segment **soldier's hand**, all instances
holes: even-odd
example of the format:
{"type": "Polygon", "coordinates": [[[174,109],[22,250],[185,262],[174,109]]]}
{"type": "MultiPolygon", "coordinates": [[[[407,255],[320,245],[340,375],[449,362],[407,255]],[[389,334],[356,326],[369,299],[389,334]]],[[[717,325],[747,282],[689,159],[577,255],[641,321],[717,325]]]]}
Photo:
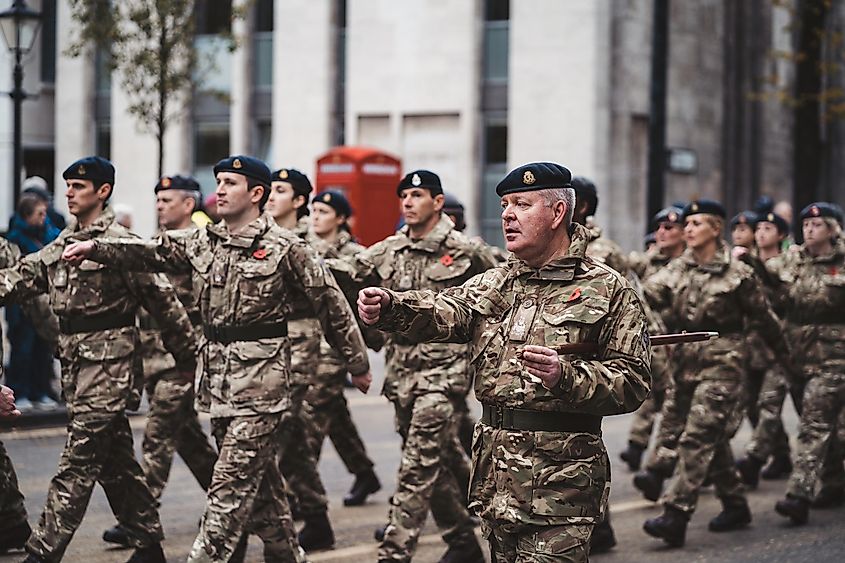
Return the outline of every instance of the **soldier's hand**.
{"type": "Polygon", "coordinates": [[[0,386],[0,417],[13,417],[21,415],[21,412],[15,407],[14,400],[14,394],[11,388],[4,386],[0,386]]]}
{"type": "Polygon", "coordinates": [[[369,389],[372,382],[372,376],[370,372],[365,372],[367,373],[356,375],[352,375],[351,380],[352,384],[360,391],[365,394],[367,393],[369,389]]]}
{"type": "Polygon", "coordinates": [[[524,367],[530,374],[540,379],[544,387],[550,389],[554,387],[559,383],[561,376],[561,367],[558,353],[554,350],[548,347],[533,345],[527,345],[522,348],[520,356],[524,367]]]}
{"type": "Polygon", "coordinates": [[[366,326],[374,324],[379,320],[382,310],[390,305],[391,299],[389,293],[382,289],[377,287],[368,287],[359,292],[357,304],[359,316],[366,326]]]}
{"type": "Polygon", "coordinates": [[[731,250],[731,254],[734,259],[740,259],[748,253],[748,249],[743,246],[734,246],[731,250]]]}
{"type": "Polygon", "coordinates": [[[95,244],[94,241],[83,241],[69,244],[64,250],[61,258],[73,265],[78,265],[92,254],[94,249],[95,244]]]}

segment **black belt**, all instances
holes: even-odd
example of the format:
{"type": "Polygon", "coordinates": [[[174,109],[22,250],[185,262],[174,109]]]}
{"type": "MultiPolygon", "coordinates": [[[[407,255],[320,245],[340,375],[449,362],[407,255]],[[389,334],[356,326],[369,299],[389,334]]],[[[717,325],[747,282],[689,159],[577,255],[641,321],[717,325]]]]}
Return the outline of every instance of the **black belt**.
{"type": "MultiPolygon", "coordinates": [[[[143,330],[160,330],[160,326],[155,319],[149,315],[144,315],[139,317],[139,328],[143,330]]],[[[189,319],[193,326],[198,326],[202,324],[202,318],[199,311],[194,311],[188,314],[189,319]]]]}
{"type": "Polygon", "coordinates": [[[66,334],[72,334],[90,332],[95,332],[113,329],[135,326],[135,315],[131,313],[123,313],[125,314],[104,315],[93,317],[83,317],[79,318],[59,317],[59,325],[61,333],[66,334]]]}
{"type": "Polygon", "coordinates": [[[273,323],[259,323],[239,326],[235,325],[203,325],[203,331],[206,337],[210,341],[225,344],[237,341],[252,341],[267,338],[287,337],[288,333],[288,329],[287,322],[275,322],[273,323]]]}
{"type": "Polygon", "coordinates": [[[508,430],[541,431],[554,432],[582,432],[594,434],[600,434],[602,417],[594,415],[514,409],[492,405],[484,404],[480,422],[493,427],[508,430]]]}

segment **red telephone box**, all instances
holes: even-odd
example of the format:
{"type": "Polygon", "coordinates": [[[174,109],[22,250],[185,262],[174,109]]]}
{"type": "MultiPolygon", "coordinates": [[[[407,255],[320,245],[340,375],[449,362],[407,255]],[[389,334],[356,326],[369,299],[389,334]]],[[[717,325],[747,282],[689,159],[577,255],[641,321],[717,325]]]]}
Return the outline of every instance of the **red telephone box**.
{"type": "Polygon", "coordinates": [[[317,160],[316,189],[317,194],[330,189],[340,191],[348,198],[354,213],[350,224],[353,235],[364,245],[369,246],[394,233],[400,216],[398,199],[395,190],[401,178],[401,161],[397,158],[373,148],[354,146],[341,146],[332,149],[317,160]]]}

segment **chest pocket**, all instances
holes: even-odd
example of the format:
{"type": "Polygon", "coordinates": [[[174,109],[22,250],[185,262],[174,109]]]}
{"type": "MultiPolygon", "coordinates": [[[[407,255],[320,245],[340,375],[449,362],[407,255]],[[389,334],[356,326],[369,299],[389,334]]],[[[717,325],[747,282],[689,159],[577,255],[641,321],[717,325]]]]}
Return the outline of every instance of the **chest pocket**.
{"type": "Polygon", "coordinates": [[[546,346],[551,347],[572,343],[587,342],[594,342],[598,340],[598,336],[604,321],[609,312],[610,301],[607,297],[599,296],[591,296],[569,303],[557,303],[547,304],[541,313],[541,317],[544,324],[543,331],[543,336],[546,346]]]}
{"type": "Polygon", "coordinates": [[[207,250],[200,250],[199,252],[188,254],[193,270],[193,297],[195,306],[200,307],[203,297],[206,293],[209,281],[210,269],[213,259],[213,254],[207,250]]]}
{"type": "Polygon", "coordinates": [[[71,272],[70,277],[76,277],[75,290],[71,297],[71,301],[76,304],[78,308],[92,310],[103,303],[104,285],[108,281],[104,279],[104,271],[107,266],[88,260],[84,260],[77,268],[75,272],[71,272]]]}
{"type": "Polygon", "coordinates": [[[264,259],[257,259],[251,258],[236,265],[240,277],[239,286],[242,298],[247,297],[263,298],[272,297],[277,291],[280,280],[274,276],[278,269],[281,256],[280,252],[269,252],[264,259]]]}
{"type": "Polygon", "coordinates": [[[510,304],[504,299],[499,291],[494,288],[477,297],[472,308],[481,315],[482,319],[477,325],[476,331],[471,343],[471,361],[473,364],[480,355],[500,332],[503,323],[510,308],[510,304]]]}
{"type": "Polygon", "coordinates": [[[445,256],[425,268],[425,277],[430,280],[447,286],[456,285],[451,281],[463,277],[471,266],[471,261],[469,257],[463,256],[446,260],[446,254],[445,256]]]}

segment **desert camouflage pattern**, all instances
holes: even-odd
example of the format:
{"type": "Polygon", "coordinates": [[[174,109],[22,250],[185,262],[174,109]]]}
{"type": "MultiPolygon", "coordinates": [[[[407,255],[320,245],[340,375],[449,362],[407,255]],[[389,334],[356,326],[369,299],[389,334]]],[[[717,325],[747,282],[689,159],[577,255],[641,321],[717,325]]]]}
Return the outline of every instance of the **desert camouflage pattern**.
{"type": "MultiPolygon", "coordinates": [[[[58,319],[53,312],[47,295],[40,294],[19,303],[22,309],[40,337],[55,347],[58,342],[59,330],[58,319]]],[[[16,264],[20,259],[21,255],[18,247],[0,236],[0,269],[8,268],[16,264]]],[[[4,368],[3,353],[0,349],[0,375],[4,368]]],[[[2,336],[2,331],[0,331],[0,339],[2,336]]]]}
{"type": "Polygon", "coordinates": [[[16,474],[11,460],[1,440],[0,442],[0,524],[0,530],[13,528],[27,521],[27,514],[24,503],[24,498],[20,491],[16,474]]]}
{"type": "Polygon", "coordinates": [[[627,262],[632,271],[642,280],[646,280],[667,265],[673,258],[662,253],[655,247],[645,252],[632,252],[628,255],[627,262]]]}
{"type": "Polygon", "coordinates": [[[500,528],[494,528],[482,522],[482,533],[489,543],[493,560],[497,563],[521,563],[525,562],[548,563],[583,563],[588,561],[589,549],[589,540],[592,533],[593,525],[578,525],[546,526],[525,534],[509,533],[500,528]]]}
{"type": "MultiPolygon", "coordinates": [[[[537,270],[516,259],[475,277],[462,285],[439,292],[429,291],[391,292],[392,304],[377,326],[415,341],[471,342],[476,398],[486,404],[548,412],[567,412],[602,416],[634,411],[649,393],[651,353],[646,320],[639,298],[626,280],[605,265],[585,256],[589,233],[582,226],[574,225],[568,255],[537,270]],[[552,347],[581,342],[597,342],[601,350],[597,357],[561,356],[562,377],[559,385],[549,391],[523,369],[517,352],[527,343],[552,347]]],[[[509,533],[523,533],[535,526],[578,525],[587,527],[601,520],[610,487],[609,464],[601,436],[585,433],[509,431],[478,424],[472,450],[473,471],[470,488],[470,508],[490,524],[509,533]]]]}
{"type": "MultiPolygon", "coordinates": [[[[314,253],[294,234],[277,226],[269,216],[262,215],[237,233],[230,235],[224,222],[209,225],[203,230],[166,232],[155,241],[123,240],[97,243],[93,258],[129,270],[145,270],[193,274],[194,303],[199,307],[204,325],[246,326],[258,323],[286,322],[293,308],[294,288],[300,288],[320,322],[328,339],[346,360],[351,373],[365,373],[369,368],[366,351],[358,333],[352,329],[354,316],[336,283],[314,253]]],[[[209,342],[203,337],[199,359],[197,394],[197,409],[210,412],[214,418],[286,411],[290,406],[290,339],[285,337],[227,343],[209,342]]]]}

